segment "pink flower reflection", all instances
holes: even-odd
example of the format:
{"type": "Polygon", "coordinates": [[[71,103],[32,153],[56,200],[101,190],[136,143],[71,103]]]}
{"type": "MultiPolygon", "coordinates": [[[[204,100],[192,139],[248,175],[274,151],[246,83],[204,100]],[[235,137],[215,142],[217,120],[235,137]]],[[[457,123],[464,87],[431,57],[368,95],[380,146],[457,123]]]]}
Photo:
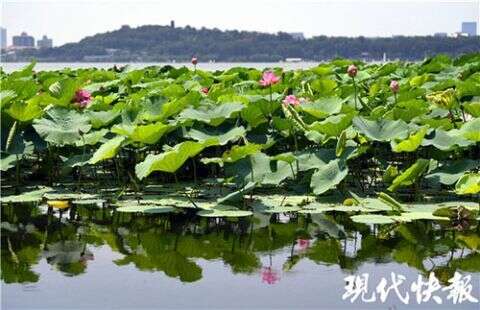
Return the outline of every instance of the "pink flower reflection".
{"type": "Polygon", "coordinates": [[[262,270],[261,274],[262,276],[262,282],[272,285],[279,281],[280,279],[280,278],[277,272],[275,271],[270,267],[263,267],[262,270]]]}

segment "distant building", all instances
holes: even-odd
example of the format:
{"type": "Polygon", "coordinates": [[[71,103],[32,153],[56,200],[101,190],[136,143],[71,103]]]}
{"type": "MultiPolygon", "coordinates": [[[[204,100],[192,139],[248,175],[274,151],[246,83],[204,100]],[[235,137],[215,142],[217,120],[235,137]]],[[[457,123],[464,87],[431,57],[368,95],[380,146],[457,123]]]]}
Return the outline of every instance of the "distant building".
{"type": "Polygon", "coordinates": [[[33,37],[28,35],[26,32],[22,32],[20,36],[13,36],[13,45],[14,47],[27,48],[34,48],[35,46],[35,41],[33,37]]]}
{"type": "Polygon", "coordinates": [[[2,27],[0,27],[0,49],[6,49],[7,45],[7,29],[2,27]]]}
{"type": "Polygon", "coordinates": [[[44,35],[41,40],[37,40],[37,47],[41,49],[46,48],[51,48],[53,47],[53,43],[52,39],[49,38],[45,35],[44,35]]]}
{"type": "Polygon", "coordinates": [[[293,39],[298,40],[304,40],[305,38],[303,33],[301,32],[291,32],[293,33],[288,33],[293,39]]]}
{"type": "Polygon", "coordinates": [[[434,34],[434,37],[446,37],[449,35],[445,32],[438,32],[434,34]]]}
{"type": "Polygon", "coordinates": [[[449,37],[457,38],[462,37],[466,37],[470,36],[466,33],[462,32],[455,32],[450,34],[447,36],[449,37]]]}
{"type": "Polygon", "coordinates": [[[170,25],[171,28],[175,28],[175,21],[173,20],[171,20],[170,25]]]}
{"type": "Polygon", "coordinates": [[[462,27],[461,32],[464,33],[468,34],[468,36],[476,36],[477,34],[477,23],[475,22],[462,22],[462,27]]]}

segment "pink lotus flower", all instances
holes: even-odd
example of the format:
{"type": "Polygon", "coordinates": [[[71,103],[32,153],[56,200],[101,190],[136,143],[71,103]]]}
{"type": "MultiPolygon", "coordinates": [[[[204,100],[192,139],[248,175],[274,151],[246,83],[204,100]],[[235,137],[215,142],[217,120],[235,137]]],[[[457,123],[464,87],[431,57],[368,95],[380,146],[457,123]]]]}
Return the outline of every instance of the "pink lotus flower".
{"type": "Polygon", "coordinates": [[[392,92],[396,94],[397,93],[398,93],[400,85],[399,85],[398,81],[394,80],[392,80],[390,84],[390,88],[392,92]]]}
{"type": "Polygon", "coordinates": [[[347,72],[349,76],[353,78],[357,75],[358,71],[358,68],[353,64],[352,64],[347,68],[347,72]]]}
{"type": "Polygon", "coordinates": [[[205,87],[201,89],[201,92],[205,94],[208,94],[209,90],[207,87],[205,87]]]}
{"type": "Polygon", "coordinates": [[[299,99],[294,95],[287,95],[283,101],[283,103],[286,105],[291,105],[295,106],[300,105],[300,99],[299,99]]]}
{"type": "Polygon", "coordinates": [[[192,57],[191,62],[194,66],[195,65],[199,62],[198,61],[197,57],[192,57]]]}
{"type": "Polygon", "coordinates": [[[279,281],[280,278],[278,274],[270,267],[266,267],[262,268],[262,282],[272,285],[279,281]]]}
{"type": "Polygon", "coordinates": [[[269,71],[265,72],[264,71],[262,78],[259,82],[262,86],[270,86],[275,84],[279,82],[280,80],[280,78],[276,76],[273,72],[269,71]]]}
{"type": "Polygon", "coordinates": [[[310,240],[308,239],[298,239],[297,242],[297,244],[300,250],[303,251],[304,251],[309,248],[310,244],[310,240]]]}
{"type": "Polygon", "coordinates": [[[87,106],[88,104],[92,99],[91,93],[86,90],[82,89],[75,91],[74,104],[78,107],[83,108],[87,106]]]}

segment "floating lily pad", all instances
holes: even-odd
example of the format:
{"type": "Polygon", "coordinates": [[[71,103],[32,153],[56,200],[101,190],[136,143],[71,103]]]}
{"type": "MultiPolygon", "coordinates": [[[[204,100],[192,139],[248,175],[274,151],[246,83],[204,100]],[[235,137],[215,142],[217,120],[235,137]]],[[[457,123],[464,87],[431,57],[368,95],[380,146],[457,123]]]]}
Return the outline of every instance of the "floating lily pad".
{"type": "Polygon", "coordinates": [[[351,217],[352,220],[357,223],[370,224],[390,224],[395,222],[395,221],[392,217],[384,215],[372,214],[363,214],[359,215],[356,215],[351,217]]]}
{"type": "Polygon", "coordinates": [[[390,217],[400,222],[408,222],[416,220],[438,220],[449,221],[448,217],[437,216],[433,214],[430,212],[405,212],[407,213],[403,213],[400,215],[396,216],[392,216],[390,217]]]}
{"type": "Polygon", "coordinates": [[[279,213],[296,212],[301,210],[301,208],[300,207],[282,206],[277,206],[279,207],[267,208],[263,209],[262,212],[267,213],[279,213]]]}
{"type": "Polygon", "coordinates": [[[78,200],[74,200],[73,199],[72,204],[77,205],[96,205],[101,204],[105,202],[105,200],[101,199],[82,199],[78,200]]]}
{"type": "Polygon", "coordinates": [[[120,207],[116,209],[117,212],[134,213],[154,214],[175,212],[175,208],[166,206],[143,205],[140,205],[136,204],[138,205],[133,205],[120,207]]]}
{"type": "Polygon", "coordinates": [[[43,196],[47,193],[53,191],[53,189],[48,187],[27,192],[17,195],[12,195],[8,196],[0,197],[0,202],[3,203],[23,203],[38,202],[42,201],[43,196]]]}
{"type": "Polygon", "coordinates": [[[229,206],[221,205],[219,205],[214,208],[210,210],[204,210],[197,212],[197,215],[204,217],[244,217],[253,215],[252,211],[240,210],[237,208],[229,206]]]}
{"type": "Polygon", "coordinates": [[[78,193],[64,192],[66,193],[58,192],[48,192],[43,195],[44,199],[51,200],[79,200],[94,199],[98,198],[97,195],[90,194],[84,193],[78,193]]]}

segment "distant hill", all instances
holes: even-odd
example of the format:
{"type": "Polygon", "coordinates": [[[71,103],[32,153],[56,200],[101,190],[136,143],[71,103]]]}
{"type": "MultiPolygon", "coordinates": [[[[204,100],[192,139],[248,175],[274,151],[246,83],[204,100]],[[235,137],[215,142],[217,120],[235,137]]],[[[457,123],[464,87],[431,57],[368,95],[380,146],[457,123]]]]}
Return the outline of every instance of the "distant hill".
{"type": "Polygon", "coordinates": [[[278,61],[287,58],[299,58],[317,61],[340,57],[367,59],[382,59],[384,51],[388,58],[410,60],[422,59],[426,56],[441,53],[454,55],[480,51],[480,37],[465,37],[453,38],[428,36],[424,37],[356,38],[319,36],[304,40],[295,39],[287,33],[270,34],[257,32],[237,31],[223,31],[216,29],[196,29],[191,27],[175,28],[169,26],[147,25],[135,28],[124,26],[120,29],[87,37],[76,43],[71,43],[55,48],[40,50],[25,50],[17,54],[16,60],[25,60],[34,57],[42,61],[188,61],[194,54],[202,61],[212,60],[219,61],[242,61],[249,62],[278,61]]]}

